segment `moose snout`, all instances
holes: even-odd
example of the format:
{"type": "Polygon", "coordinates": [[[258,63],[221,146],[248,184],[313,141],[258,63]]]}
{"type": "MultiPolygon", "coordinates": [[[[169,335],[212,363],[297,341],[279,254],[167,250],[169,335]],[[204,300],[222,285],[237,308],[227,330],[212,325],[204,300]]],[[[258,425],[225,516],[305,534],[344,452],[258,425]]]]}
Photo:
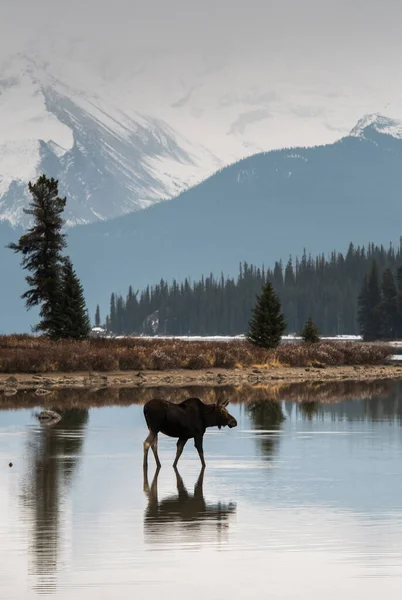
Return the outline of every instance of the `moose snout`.
{"type": "Polygon", "coordinates": [[[233,416],[228,422],[228,427],[231,428],[236,427],[237,425],[237,421],[233,416]]]}

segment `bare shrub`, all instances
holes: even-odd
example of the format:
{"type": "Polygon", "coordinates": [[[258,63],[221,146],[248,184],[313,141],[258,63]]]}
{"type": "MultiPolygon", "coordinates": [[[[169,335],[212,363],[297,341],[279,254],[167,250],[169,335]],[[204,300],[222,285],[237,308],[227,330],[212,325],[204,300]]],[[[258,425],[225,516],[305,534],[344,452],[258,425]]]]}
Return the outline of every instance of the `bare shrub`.
{"type": "Polygon", "coordinates": [[[151,370],[168,370],[176,367],[174,358],[162,350],[154,350],[151,355],[151,370]]]}
{"type": "Polygon", "coordinates": [[[225,350],[218,349],[215,354],[214,362],[214,366],[218,368],[224,368],[231,369],[235,367],[238,362],[237,358],[235,353],[231,352],[229,348],[226,352],[225,350]]]}
{"type": "Polygon", "coordinates": [[[357,342],[322,342],[315,344],[293,343],[283,344],[273,351],[263,349],[241,340],[223,342],[168,339],[146,339],[139,337],[133,338],[111,339],[97,338],[80,341],[63,340],[56,342],[44,337],[24,335],[0,336],[0,373],[34,373],[57,372],[140,370],[194,369],[248,367],[253,365],[266,366],[282,366],[304,367],[319,363],[323,365],[368,365],[383,364],[393,351],[388,344],[357,342]]]}
{"type": "Polygon", "coordinates": [[[208,369],[214,366],[214,357],[203,353],[193,356],[189,358],[187,363],[186,368],[194,370],[208,369]]]}

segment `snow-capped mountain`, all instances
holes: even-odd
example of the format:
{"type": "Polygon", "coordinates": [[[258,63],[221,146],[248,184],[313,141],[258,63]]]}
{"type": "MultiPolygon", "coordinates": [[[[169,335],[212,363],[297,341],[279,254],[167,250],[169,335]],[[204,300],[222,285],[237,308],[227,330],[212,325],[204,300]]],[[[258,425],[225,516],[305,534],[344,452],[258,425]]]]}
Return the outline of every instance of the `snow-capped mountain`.
{"type": "MultiPolygon", "coordinates": [[[[363,118],[350,134],[332,144],[307,148],[285,149],[257,154],[231,165],[167,202],[160,202],[144,210],[139,210],[115,219],[73,227],[68,231],[68,252],[83,284],[88,305],[93,311],[99,303],[103,314],[108,308],[111,291],[124,294],[130,284],[140,289],[161,279],[182,281],[186,276],[195,279],[206,273],[235,275],[240,262],[271,265],[277,260],[300,256],[304,248],[313,255],[326,254],[335,250],[346,251],[350,242],[359,245],[374,241],[378,243],[398,242],[401,234],[402,139],[388,135],[389,128],[397,127],[397,121],[386,121],[386,132],[382,131],[385,121],[377,115],[363,118]]],[[[0,223],[0,241],[4,249],[0,263],[0,280],[4,282],[0,302],[0,314],[4,315],[0,331],[28,331],[35,318],[32,312],[26,312],[22,301],[16,302],[26,287],[18,256],[5,249],[7,244],[18,239],[24,228],[13,229],[6,220],[0,223]]]]}
{"type": "Polygon", "coordinates": [[[370,139],[370,135],[374,132],[382,134],[385,134],[397,139],[402,139],[402,121],[382,115],[378,113],[371,114],[368,114],[361,118],[351,131],[349,136],[370,139]]]}
{"type": "MultiPolygon", "coordinates": [[[[346,90],[339,88],[334,96],[324,79],[313,87],[299,83],[288,83],[232,61],[207,60],[200,55],[184,61],[182,56],[175,57],[158,54],[132,61],[121,70],[115,63],[86,64],[82,51],[78,57],[60,56],[56,53],[46,60],[34,52],[12,56],[0,64],[0,218],[15,225],[24,221],[23,208],[28,203],[27,182],[44,172],[59,179],[60,193],[68,197],[66,216],[70,225],[110,219],[174,196],[200,182],[225,166],[261,151],[298,146],[310,146],[333,142],[347,134],[370,104],[357,93],[345,112],[346,90]]],[[[372,117],[383,132],[398,136],[399,126],[386,117],[372,117]]],[[[354,129],[352,135],[362,135],[370,122],[362,120],[354,129]]],[[[380,99],[371,101],[373,108],[382,105],[380,99]]]]}
{"type": "Polygon", "coordinates": [[[0,119],[3,126],[0,132],[0,218],[18,225],[23,219],[23,208],[28,202],[27,183],[43,172],[58,179],[61,194],[68,196],[66,218],[69,225],[112,218],[144,207],[155,201],[172,197],[222,166],[222,162],[212,152],[191,143],[162,120],[132,111],[128,114],[96,95],[69,87],[46,70],[46,66],[21,55],[2,66],[0,82],[0,119]]]}

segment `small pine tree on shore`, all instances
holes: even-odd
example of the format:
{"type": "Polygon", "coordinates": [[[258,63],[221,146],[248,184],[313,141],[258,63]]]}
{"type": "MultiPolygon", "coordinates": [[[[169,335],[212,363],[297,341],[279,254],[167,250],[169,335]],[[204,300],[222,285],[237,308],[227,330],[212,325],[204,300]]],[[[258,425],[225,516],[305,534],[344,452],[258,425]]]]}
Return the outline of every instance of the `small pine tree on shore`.
{"type": "Polygon", "coordinates": [[[100,309],[99,305],[97,305],[95,315],[95,325],[96,327],[100,327],[101,324],[100,309]]]}
{"type": "Polygon", "coordinates": [[[309,317],[306,322],[300,334],[300,335],[305,343],[318,343],[320,340],[319,331],[317,327],[314,323],[311,317],[309,317]]]}
{"type": "Polygon", "coordinates": [[[111,294],[110,305],[109,330],[115,334],[117,331],[117,325],[116,304],[116,298],[114,293],[111,294]]]}
{"type": "Polygon", "coordinates": [[[254,344],[264,348],[274,348],[279,345],[282,335],[286,328],[284,316],[281,311],[281,306],[279,298],[275,292],[270,282],[267,282],[263,288],[261,294],[257,298],[257,302],[252,312],[252,316],[247,335],[247,339],[254,344]]]}

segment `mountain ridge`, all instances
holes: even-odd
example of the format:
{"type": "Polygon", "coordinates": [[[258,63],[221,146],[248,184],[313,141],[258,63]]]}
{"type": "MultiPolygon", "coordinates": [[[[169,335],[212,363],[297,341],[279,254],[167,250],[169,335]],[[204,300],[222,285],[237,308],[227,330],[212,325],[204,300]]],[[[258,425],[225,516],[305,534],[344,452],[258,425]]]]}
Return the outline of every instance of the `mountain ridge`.
{"type": "MultiPolygon", "coordinates": [[[[238,64],[225,59],[215,64],[201,55],[192,56],[190,61],[157,53],[147,58],[133,59],[126,68],[110,70],[100,63],[97,70],[82,60],[59,56],[55,47],[52,55],[38,50],[6,57],[0,64],[0,218],[15,224],[26,222],[22,209],[29,201],[26,184],[44,172],[59,179],[61,194],[70,197],[69,225],[110,219],[176,196],[228,165],[260,152],[303,146],[310,147],[334,142],[349,132],[350,126],[361,114],[358,100],[345,113],[342,91],[332,95],[330,82],[305,87],[303,82],[288,84],[274,75],[264,78],[246,64],[238,64]]],[[[370,103],[374,109],[384,104],[378,99],[370,103]]],[[[387,114],[393,109],[385,107],[387,114]]]]}
{"type": "MultiPolygon", "coordinates": [[[[401,234],[402,140],[368,126],[363,136],[345,136],[335,143],[307,148],[291,148],[257,154],[228,166],[175,198],[117,218],[73,227],[68,230],[68,252],[82,281],[90,313],[100,304],[103,315],[107,310],[111,292],[125,294],[130,284],[136,289],[141,289],[162,279],[182,281],[185,277],[196,278],[211,272],[215,274],[236,275],[240,262],[271,265],[274,261],[302,255],[303,249],[314,255],[335,250],[346,251],[349,244],[362,245],[372,241],[386,245],[390,242],[398,243],[401,234]]],[[[0,302],[0,314],[8,316],[2,326],[24,332],[35,320],[34,313],[25,313],[22,301],[16,300],[25,288],[24,274],[12,253],[4,248],[0,265],[0,279],[6,283],[0,302]]],[[[0,237],[3,247],[21,233],[21,226],[13,229],[4,222],[0,226],[0,237]]]]}

